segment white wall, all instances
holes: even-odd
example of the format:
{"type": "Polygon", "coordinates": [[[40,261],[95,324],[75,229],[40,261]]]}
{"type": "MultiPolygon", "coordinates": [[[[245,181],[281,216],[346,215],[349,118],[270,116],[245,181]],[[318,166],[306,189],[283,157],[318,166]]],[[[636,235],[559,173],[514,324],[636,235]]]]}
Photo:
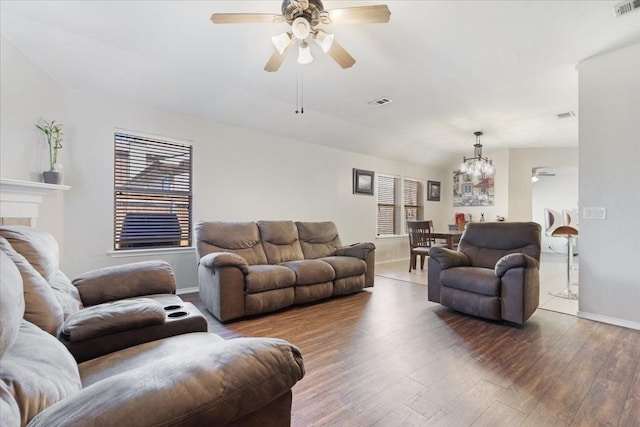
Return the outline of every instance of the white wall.
{"type": "MultiPolygon", "coordinates": [[[[48,147],[42,135],[34,126],[43,119],[49,121],[53,120],[65,124],[64,99],[64,90],[53,80],[21,53],[5,37],[0,37],[0,177],[5,178],[42,182],[42,172],[49,169],[48,147]]],[[[64,194],[56,193],[43,198],[37,225],[53,234],[62,245],[63,236],[63,206],[64,194]]],[[[66,147],[59,152],[59,160],[64,166],[67,152],[66,147]]]]}
{"type": "Polygon", "coordinates": [[[580,218],[580,289],[579,316],[628,325],[640,329],[640,236],[637,218],[640,208],[640,180],[637,175],[640,157],[640,43],[628,47],[585,60],[579,64],[579,138],[580,142],[579,163],[580,174],[579,193],[580,208],[591,207],[604,207],[608,210],[606,220],[580,218]]]}

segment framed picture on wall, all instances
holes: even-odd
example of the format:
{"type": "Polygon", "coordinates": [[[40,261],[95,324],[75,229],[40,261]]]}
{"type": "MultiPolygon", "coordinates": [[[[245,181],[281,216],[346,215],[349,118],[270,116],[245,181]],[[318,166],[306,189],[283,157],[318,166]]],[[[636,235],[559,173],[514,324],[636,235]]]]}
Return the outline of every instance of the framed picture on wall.
{"type": "Polygon", "coordinates": [[[374,195],[374,171],[369,171],[357,169],[353,168],[353,194],[361,194],[374,195]]]}
{"type": "Polygon", "coordinates": [[[428,181],[427,192],[427,200],[430,201],[440,201],[441,187],[441,182],[433,181],[428,181]]]}

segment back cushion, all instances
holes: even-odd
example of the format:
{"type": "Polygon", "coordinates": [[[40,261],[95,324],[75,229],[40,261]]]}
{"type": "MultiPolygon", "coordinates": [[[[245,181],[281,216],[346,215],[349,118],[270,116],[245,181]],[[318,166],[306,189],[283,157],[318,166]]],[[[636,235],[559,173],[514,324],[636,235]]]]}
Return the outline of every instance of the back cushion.
{"type": "Polygon", "coordinates": [[[0,229],[0,236],[8,240],[12,247],[19,253],[26,258],[29,263],[39,272],[46,281],[52,280],[58,271],[59,265],[59,248],[57,242],[53,236],[45,231],[25,226],[2,226],[0,229]]]}
{"type": "Polygon", "coordinates": [[[337,248],[343,247],[337,229],[333,222],[296,222],[301,246],[305,259],[315,259],[334,255],[337,248]]]}
{"type": "Polygon", "coordinates": [[[494,268],[498,260],[504,256],[513,253],[523,253],[537,260],[540,260],[541,242],[541,228],[539,224],[532,222],[493,222],[491,223],[468,223],[459,243],[458,250],[466,254],[474,267],[494,268]]]}
{"type": "Polygon", "coordinates": [[[199,259],[208,253],[223,252],[229,252],[234,253],[242,257],[250,265],[256,265],[267,264],[267,259],[260,238],[260,234],[257,225],[252,222],[207,222],[201,221],[196,224],[197,255],[199,259]]]}
{"type": "Polygon", "coordinates": [[[79,292],[77,287],[73,285],[71,281],[62,271],[58,270],[55,276],[49,283],[62,309],[65,321],[68,316],[77,312],[83,308],[79,292]]]}
{"type": "Polygon", "coordinates": [[[54,292],[47,282],[33,266],[20,254],[16,252],[6,239],[0,237],[0,250],[8,256],[18,268],[22,279],[25,305],[24,319],[33,323],[52,335],[56,335],[59,328],[63,322],[63,312],[54,292]]]}
{"type": "Polygon", "coordinates": [[[304,257],[299,240],[297,227],[293,221],[258,221],[257,223],[266,256],[269,264],[277,264],[290,261],[302,260],[304,257]]]}
{"type": "Polygon", "coordinates": [[[57,402],[81,390],[81,381],[76,362],[66,348],[55,338],[44,332],[36,326],[23,320],[16,341],[3,356],[0,366],[0,378],[18,404],[20,411],[21,425],[25,425],[38,413],[57,402]]]}
{"type": "Polygon", "coordinates": [[[5,252],[0,250],[0,358],[10,346],[11,346],[17,337],[18,331],[24,312],[25,305],[24,301],[22,281],[20,273],[16,266],[5,252]]]}

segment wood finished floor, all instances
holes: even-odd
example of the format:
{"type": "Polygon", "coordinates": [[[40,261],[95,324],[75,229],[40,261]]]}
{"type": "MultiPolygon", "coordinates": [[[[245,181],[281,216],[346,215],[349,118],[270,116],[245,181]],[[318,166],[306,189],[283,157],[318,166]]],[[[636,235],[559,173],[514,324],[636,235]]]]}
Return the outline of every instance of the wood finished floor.
{"type": "Polygon", "coordinates": [[[183,295],[184,299],[195,303],[208,318],[210,331],[227,338],[242,336],[266,336],[286,339],[302,349],[307,374],[293,389],[292,426],[571,426],[640,426],[640,331],[599,323],[549,311],[538,310],[522,328],[468,317],[427,301],[425,286],[377,276],[375,288],[352,295],[249,319],[221,324],[203,307],[196,294],[183,295]]]}

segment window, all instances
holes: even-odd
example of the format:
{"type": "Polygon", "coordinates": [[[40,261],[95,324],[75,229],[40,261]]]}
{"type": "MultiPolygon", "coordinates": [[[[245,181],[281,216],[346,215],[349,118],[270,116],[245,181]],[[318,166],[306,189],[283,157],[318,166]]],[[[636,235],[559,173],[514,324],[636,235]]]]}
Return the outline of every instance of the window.
{"type": "Polygon", "coordinates": [[[395,235],[400,234],[400,222],[398,218],[399,211],[398,206],[398,199],[397,192],[399,185],[399,179],[389,176],[377,174],[377,235],[395,235]]]}
{"type": "Polygon", "coordinates": [[[405,221],[416,220],[423,220],[423,187],[422,182],[414,179],[404,178],[403,183],[404,205],[405,221]]]}
{"type": "Polygon", "coordinates": [[[114,186],[114,250],[149,248],[180,247],[191,246],[192,236],[192,145],[124,132],[115,132],[114,186]]]}

